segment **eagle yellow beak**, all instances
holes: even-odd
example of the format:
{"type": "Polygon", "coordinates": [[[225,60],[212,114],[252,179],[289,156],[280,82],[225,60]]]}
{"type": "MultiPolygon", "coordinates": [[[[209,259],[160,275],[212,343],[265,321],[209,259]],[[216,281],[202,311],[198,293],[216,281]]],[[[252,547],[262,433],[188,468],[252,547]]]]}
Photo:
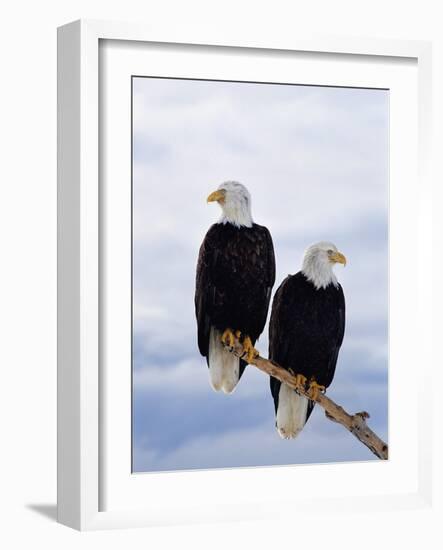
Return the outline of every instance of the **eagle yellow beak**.
{"type": "Polygon", "coordinates": [[[334,263],[340,263],[346,266],[347,261],[345,256],[342,253],[338,252],[334,252],[330,257],[330,261],[334,263]]]}
{"type": "Polygon", "coordinates": [[[218,190],[213,192],[207,197],[207,202],[216,202],[214,201],[220,202],[224,202],[225,194],[226,193],[222,190],[218,190]]]}

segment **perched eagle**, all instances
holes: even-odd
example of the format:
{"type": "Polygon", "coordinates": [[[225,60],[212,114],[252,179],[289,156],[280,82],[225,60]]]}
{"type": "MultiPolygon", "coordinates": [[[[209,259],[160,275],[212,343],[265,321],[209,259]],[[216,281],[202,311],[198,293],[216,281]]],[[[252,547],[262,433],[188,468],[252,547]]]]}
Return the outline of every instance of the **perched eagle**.
{"type": "MultiPolygon", "coordinates": [[[[332,243],[321,242],[308,248],[304,257],[302,270],[294,275],[290,275],[282,282],[274,297],[269,328],[269,358],[298,376],[299,381],[310,386],[310,391],[315,393],[328,387],[333,379],[339,351],[343,340],[345,328],[345,301],[343,291],[333,272],[333,268],[336,263],[346,264],[346,259],[332,243]]],[[[275,406],[276,420],[276,427],[281,437],[287,439],[295,437],[302,429],[312,412],[314,402],[299,394],[275,378],[271,377],[270,384],[275,406]]]]}
{"type": "Polygon", "coordinates": [[[253,222],[251,214],[251,201],[249,191],[241,183],[229,181],[222,184],[207,199],[208,203],[217,201],[222,209],[222,216],[218,223],[211,226],[204,239],[199,252],[196,277],[195,306],[198,329],[198,344],[201,355],[206,357],[212,387],[217,391],[232,392],[239,380],[247,363],[225,349],[223,342],[232,346],[234,335],[240,338],[249,361],[258,353],[253,346],[263,330],[266,322],[272,288],[275,280],[275,263],[272,239],[268,229],[253,222]]]}

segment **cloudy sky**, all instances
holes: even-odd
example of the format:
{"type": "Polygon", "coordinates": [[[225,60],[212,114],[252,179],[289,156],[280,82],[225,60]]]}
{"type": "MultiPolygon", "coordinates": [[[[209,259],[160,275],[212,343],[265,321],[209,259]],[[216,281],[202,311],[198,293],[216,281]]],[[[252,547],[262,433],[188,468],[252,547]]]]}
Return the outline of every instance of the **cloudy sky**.
{"type": "MultiPolygon", "coordinates": [[[[333,383],[327,394],[351,412],[366,410],[371,413],[370,425],[383,439],[388,437],[387,397],[388,393],[388,157],[389,91],[374,90],[144,78],[133,78],[133,193],[134,201],[133,224],[133,375],[133,471],[150,471],[361,460],[376,458],[342,427],[325,419],[321,410],[317,408],[296,440],[281,441],[274,427],[274,412],[268,376],[249,366],[233,395],[217,394],[210,388],[206,363],[198,353],[193,299],[195,270],[199,246],[209,226],[220,217],[219,205],[206,203],[206,196],[226,179],[244,182],[252,196],[253,220],[269,228],[274,239],[277,267],[276,289],[287,274],[299,271],[304,248],[319,240],[333,241],[349,260],[345,269],[337,265],[336,272],[343,286],[347,303],[347,327],[333,383]]],[[[267,327],[256,347],[267,356],[267,327]]]]}

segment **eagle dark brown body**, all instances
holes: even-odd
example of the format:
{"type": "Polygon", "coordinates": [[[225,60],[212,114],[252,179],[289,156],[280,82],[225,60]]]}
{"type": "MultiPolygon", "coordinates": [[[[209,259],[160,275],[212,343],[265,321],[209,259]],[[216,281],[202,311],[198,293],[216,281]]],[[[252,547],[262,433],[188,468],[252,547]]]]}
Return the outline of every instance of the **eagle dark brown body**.
{"type": "MultiPolygon", "coordinates": [[[[333,380],[339,351],[343,340],[345,327],[345,300],[341,285],[330,284],[325,288],[316,288],[301,271],[295,275],[288,276],[279,287],[274,297],[269,328],[269,357],[285,369],[291,369],[295,373],[304,375],[308,380],[315,379],[317,383],[327,388],[333,380]]],[[[271,377],[270,383],[276,411],[278,407],[278,399],[281,382],[271,377]]],[[[313,406],[312,400],[308,407],[307,421],[313,406]]]]}
{"type": "MultiPolygon", "coordinates": [[[[262,332],[266,322],[272,288],[275,281],[275,262],[272,238],[267,228],[256,224],[251,227],[238,227],[230,223],[218,223],[210,227],[201,246],[198,259],[195,298],[195,306],[198,328],[198,344],[201,355],[208,357],[209,338],[211,326],[222,332],[228,328],[240,330],[242,334],[249,336],[254,344],[262,332]]],[[[241,376],[246,364],[243,360],[239,371],[241,376]]]]}

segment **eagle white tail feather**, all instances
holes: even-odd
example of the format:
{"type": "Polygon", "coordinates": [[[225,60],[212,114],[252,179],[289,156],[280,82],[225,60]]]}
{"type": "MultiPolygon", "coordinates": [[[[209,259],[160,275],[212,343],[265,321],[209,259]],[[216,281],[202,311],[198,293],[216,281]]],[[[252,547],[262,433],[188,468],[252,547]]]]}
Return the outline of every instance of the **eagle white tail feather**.
{"type": "Polygon", "coordinates": [[[216,392],[221,390],[225,393],[232,393],[236,386],[239,380],[239,358],[225,349],[221,341],[221,333],[213,327],[211,327],[209,342],[209,353],[208,357],[209,371],[211,385],[216,392]]]}
{"type": "Polygon", "coordinates": [[[306,422],[307,412],[309,400],[305,397],[297,394],[293,389],[282,383],[280,387],[278,406],[276,417],[276,425],[279,435],[284,439],[288,439],[295,438],[303,428],[306,422]]]}

